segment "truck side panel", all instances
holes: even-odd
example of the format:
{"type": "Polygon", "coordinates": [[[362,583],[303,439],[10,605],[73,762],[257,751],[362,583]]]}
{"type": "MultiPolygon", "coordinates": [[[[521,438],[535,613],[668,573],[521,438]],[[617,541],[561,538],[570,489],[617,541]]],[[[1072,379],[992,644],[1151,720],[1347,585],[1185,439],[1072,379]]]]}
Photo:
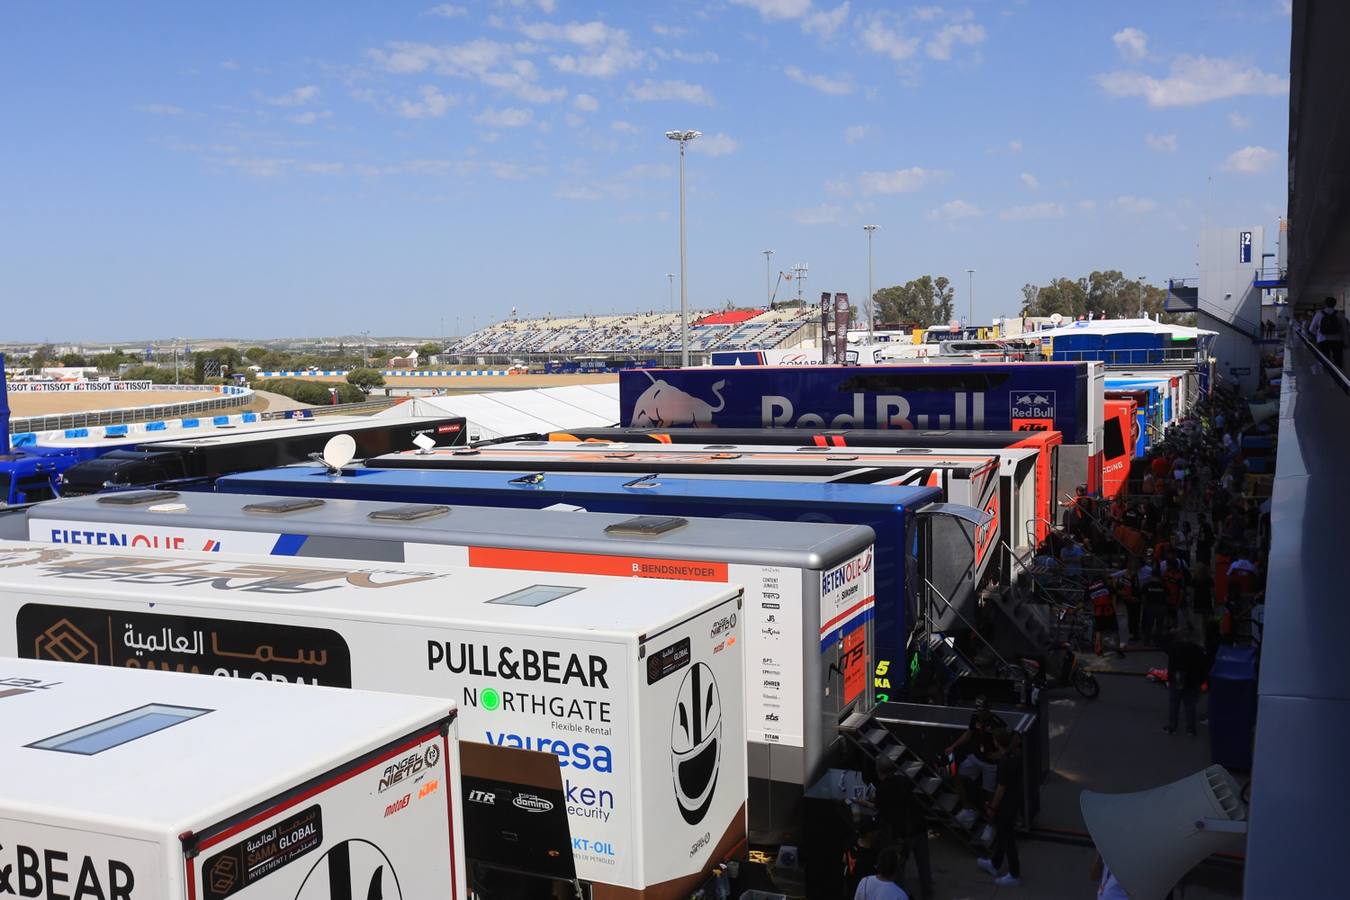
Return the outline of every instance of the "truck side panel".
{"type": "MultiPolygon", "coordinates": [[[[81,829],[44,824],[8,816],[0,816],[0,894],[33,898],[78,897],[100,897],[106,900],[178,900],[183,897],[181,873],[166,872],[161,845],[154,842],[81,829]]],[[[6,777],[13,777],[22,773],[6,773],[6,777]]]]}

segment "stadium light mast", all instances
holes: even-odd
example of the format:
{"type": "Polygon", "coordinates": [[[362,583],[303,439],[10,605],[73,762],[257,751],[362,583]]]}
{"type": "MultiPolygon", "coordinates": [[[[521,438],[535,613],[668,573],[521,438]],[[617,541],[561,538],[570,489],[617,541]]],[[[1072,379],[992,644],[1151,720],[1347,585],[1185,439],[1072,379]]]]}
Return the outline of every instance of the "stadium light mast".
{"type": "Polygon", "coordinates": [[[668,278],[669,284],[669,300],[668,311],[673,313],[674,309],[674,283],[675,273],[667,273],[666,277],[668,278]]]}
{"type": "Polygon", "coordinates": [[[797,283],[798,301],[800,305],[803,301],[803,282],[806,277],[808,269],[808,265],[804,263],[798,263],[793,265],[792,270],[797,283]]]}
{"type": "Polygon", "coordinates": [[[771,258],[774,253],[773,249],[767,249],[762,251],[766,258],[766,304],[772,305],[771,267],[771,258]]]}
{"type": "Polygon", "coordinates": [[[967,268],[968,278],[968,300],[969,306],[968,327],[973,327],[975,323],[973,314],[974,296],[973,277],[976,271],[974,268],[967,268]]]}
{"type": "Polygon", "coordinates": [[[868,237],[868,298],[867,303],[868,329],[868,345],[875,344],[874,327],[875,317],[874,313],[873,266],[873,257],[872,242],[873,234],[878,227],[874,224],[863,225],[868,237]]]}
{"type": "Polygon", "coordinates": [[[685,212],[685,145],[701,136],[701,132],[690,130],[666,131],[665,136],[679,145],[679,222],[681,305],[681,367],[688,367],[690,363],[689,342],[685,212]]]}

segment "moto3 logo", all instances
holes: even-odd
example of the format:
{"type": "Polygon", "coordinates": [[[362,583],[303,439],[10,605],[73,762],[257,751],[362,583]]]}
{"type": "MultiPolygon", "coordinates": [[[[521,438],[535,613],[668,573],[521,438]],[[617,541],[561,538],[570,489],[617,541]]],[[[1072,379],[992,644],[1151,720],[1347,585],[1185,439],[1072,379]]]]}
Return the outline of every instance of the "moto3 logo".
{"type": "Polygon", "coordinates": [[[309,871],[294,900],[398,900],[402,900],[401,887],[392,865],[386,854],[377,845],[362,839],[352,839],[333,846],[309,871]]]}
{"type": "Polygon", "coordinates": [[[725,404],[721,392],[726,380],[717,381],[712,387],[712,392],[717,402],[713,405],[645,372],[652,384],[640,396],[635,403],[629,425],[633,427],[675,427],[682,426],[711,427],[713,415],[723,409],[725,404]]]}
{"type": "Polygon", "coordinates": [[[697,663],[688,670],[678,690],[672,725],[671,756],[675,794],[681,816],[689,825],[696,825],[704,819],[712,803],[719,774],[722,742],[722,715],[719,690],[716,679],[710,667],[703,663],[697,663]]]}

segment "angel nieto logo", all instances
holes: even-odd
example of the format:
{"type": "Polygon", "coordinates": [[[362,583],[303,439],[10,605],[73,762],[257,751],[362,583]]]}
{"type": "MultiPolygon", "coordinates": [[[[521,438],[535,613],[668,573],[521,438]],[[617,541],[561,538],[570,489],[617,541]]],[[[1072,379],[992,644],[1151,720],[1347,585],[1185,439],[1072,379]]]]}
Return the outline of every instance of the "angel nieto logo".
{"type": "Polygon", "coordinates": [[[697,663],[688,670],[678,690],[672,725],[671,756],[675,794],[680,814],[689,825],[696,825],[704,819],[712,803],[719,774],[722,739],[722,727],[720,695],[716,679],[710,667],[703,663],[697,663]]]}

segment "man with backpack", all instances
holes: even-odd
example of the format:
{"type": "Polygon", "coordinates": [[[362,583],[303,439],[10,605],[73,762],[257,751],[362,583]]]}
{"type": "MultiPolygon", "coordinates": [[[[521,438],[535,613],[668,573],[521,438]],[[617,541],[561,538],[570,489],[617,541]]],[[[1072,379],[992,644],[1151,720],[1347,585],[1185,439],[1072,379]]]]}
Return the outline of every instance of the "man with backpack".
{"type": "Polygon", "coordinates": [[[1320,351],[1339,368],[1343,370],[1344,335],[1345,324],[1337,312],[1335,297],[1326,297],[1324,303],[1324,308],[1317,313],[1311,325],[1311,333],[1320,351]]]}

